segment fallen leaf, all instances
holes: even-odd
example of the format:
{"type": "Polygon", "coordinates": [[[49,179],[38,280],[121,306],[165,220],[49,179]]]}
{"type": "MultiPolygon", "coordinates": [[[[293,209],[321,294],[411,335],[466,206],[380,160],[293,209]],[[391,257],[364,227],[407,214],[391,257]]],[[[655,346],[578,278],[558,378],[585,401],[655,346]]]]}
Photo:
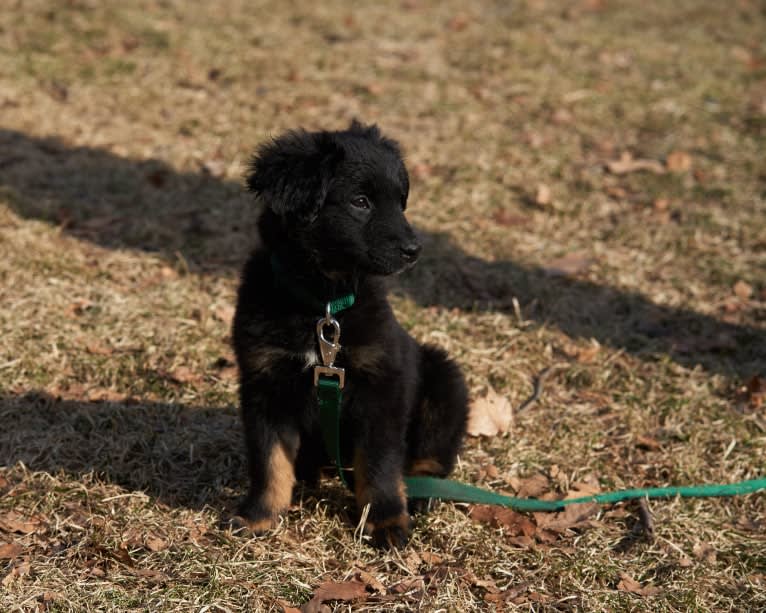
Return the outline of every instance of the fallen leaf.
{"type": "Polygon", "coordinates": [[[643,586],[625,573],[620,574],[621,579],[617,587],[618,590],[639,595],[643,597],[653,596],[660,592],[660,589],[654,586],[643,586]]]}
{"type": "Polygon", "coordinates": [[[523,479],[516,477],[510,477],[506,480],[510,486],[514,489],[518,497],[538,497],[550,490],[550,483],[548,477],[541,473],[536,473],[530,477],[523,479]]]}
{"type": "Polygon", "coordinates": [[[535,202],[539,205],[544,206],[550,204],[552,198],[551,189],[547,185],[543,184],[538,184],[535,198],[535,202]]]}
{"type": "Polygon", "coordinates": [[[667,198],[657,198],[653,203],[653,207],[655,211],[660,212],[667,211],[671,201],[667,198]]]}
{"type": "Polygon", "coordinates": [[[282,613],[301,613],[301,609],[294,607],[285,601],[283,600],[277,600],[277,604],[282,607],[282,613]]]}
{"type": "Polygon", "coordinates": [[[2,586],[7,586],[9,585],[18,578],[32,575],[32,570],[29,561],[23,561],[12,568],[11,572],[4,577],[2,581],[2,586]]]}
{"type": "Polygon", "coordinates": [[[370,573],[364,570],[359,570],[356,574],[357,578],[366,585],[373,590],[382,594],[386,594],[386,589],[383,583],[370,573]]]}
{"type": "Polygon", "coordinates": [[[587,271],[593,263],[593,259],[585,252],[572,252],[566,255],[548,262],[544,269],[547,274],[554,276],[573,276],[587,271]]]}
{"type": "Polygon", "coordinates": [[[646,435],[636,435],[636,445],[637,447],[652,451],[661,450],[661,445],[658,441],[651,437],[646,435]]]}
{"type": "Polygon", "coordinates": [[[459,13],[449,20],[447,27],[452,31],[458,32],[463,30],[469,25],[471,20],[469,16],[464,13],[459,13]]]}
{"type": "Polygon", "coordinates": [[[572,504],[566,507],[565,510],[557,513],[533,513],[539,530],[546,530],[558,533],[563,533],[570,529],[582,527],[588,524],[587,520],[598,512],[601,506],[594,502],[586,502],[584,503],[572,504]]]}
{"type": "Polygon", "coordinates": [[[513,419],[512,411],[510,403],[506,397],[498,394],[490,386],[485,397],[475,399],[471,404],[469,414],[467,431],[470,436],[494,436],[498,434],[504,434],[510,429],[513,419]]]}
{"type": "Polygon", "coordinates": [[[153,552],[160,552],[167,549],[168,545],[167,541],[159,537],[155,536],[149,536],[146,540],[146,548],[153,552]]]}
{"type": "Polygon", "coordinates": [[[733,287],[733,291],[736,296],[742,300],[747,300],[752,297],[753,293],[753,287],[745,281],[740,280],[735,283],[733,287]]]}
{"type": "Polygon", "coordinates": [[[501,527],[506,535],[513,537],[520,536],[533,537],[537,529],[535,523],[528,517],[511,509],[493,505],[477,505],[472,507],[469,513],[469,517],[474,520],[482,523],[486,523],[494,527],[501,527]]]}
{"type": "Polygon", "coordinates": [[[36,517],[25,517],[15,511],[10,511],[0,516],[0,530],[7,532],[12,532],[24,534],[30,534],[38,530],[41,524],[41,520],[36,517]]]}
{"type": "Polygon", "coordinates": [[[358,581],[330,582],[322,583],[315,591],[311,600],[304,604],[301,608],[302,613],[319,613],[324,602],[337,600],[345,602],[356,600],[367,596],[366,584],[358,581]]]}
{"type": "Polygon", "coordinates": [[[202,377],[187,366],[179,366],[168,373],[171,379],[178,383],[199,383],[202,379],[202,377]]]}
{"type": "Polygon", "coordinates": [[[709,564],[714,564],[717,559],[717,554],[715,549],[710,545],[706,543],[699,543],[693,547],[693,552],[696,558],[699,560],[709,564]]]}
{"type": "Polygon", "coordinates": [[[227,328],[231,326],[235,312],[235,309],[232,305],[227,304],[215,307],[212,312],[214,318],[226,324],[227,328]]]}
{"type": "Polygon", "coordinates": [[[743,401],[747,403],[752,409],[757,409],[761,407],[766,399],[766,379],[754,374],[740,390],[740,395],[743,401]]]}
{"type": "Polygon", "coordinates": [[[97,341],[93,341],[86,345],[86,350],[90,353],[94,355],[108,356],[113,354],[114,350],[110,347],[97,341]]]}
{"type": "Polygon", "coordinates": [[[12,559],[20,555],[24,550],[22,546],[16,543],[10,543],[6,544],[0,544],[0,559],[12,559]]]}
{"type": "Polygon", "coordinates": [[[0,475],[0,489],[2,489],[8,486],[9,484],[8,480],[4,477],[5,476],[0,475]]]}
{"type": "Polygon", "coordinates": [[[492,218],[498,225],[506,227],[513,226],[525,226],[529,224],[529,218],[524,216],[512,213],[504,209],[498,209],[492,214],[492,218]]]}
{"type": "Polygon", "coordinates": [[[420,552],[420,557],[425,564],[432,565],[437,565],[443,563],[444,560],[443,557],[437,554],[429,552],[420,552]]]}
{"type": "Polygon", "coordinates": [[[666,160],[666,167],[672,172],[685,172],[691,169],[692,165],[692,158],[688,153],[681,151],[673,151],[668,156],[666,160]]]}
{"type": "Polygon", "coordinates": [[[657,174],[665,174],[665,168],[659,161],[648,159],[634,159],[632,155],[628,152],[624,152],[621,156],[619,160],[615,160],[611,161],[606,164],[607,169],[612,173],[618,175],[622,175],[640,171],[648,171],[657,174]]]}

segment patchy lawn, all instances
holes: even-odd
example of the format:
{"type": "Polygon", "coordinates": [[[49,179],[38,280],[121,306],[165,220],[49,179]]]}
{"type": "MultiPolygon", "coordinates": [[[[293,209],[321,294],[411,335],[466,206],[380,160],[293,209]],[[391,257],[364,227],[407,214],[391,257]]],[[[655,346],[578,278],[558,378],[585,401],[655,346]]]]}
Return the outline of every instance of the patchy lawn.
{"type": "Polygon", "coordinates": [[[319,611],[322,599],[337,610],[754,610],[766,608],[766,496],[615,505],[574,517],[520,516],[445,502],[417,520],[412,544],[401,552],[379,553],[355,535],[351,497],[332,479],[317,491],[302,491],[275,535],[247,539],[220,527],[245,486],[229,328],[239,268],[254,240],[255,206],[241,188],[243,167],[256,143],[289,127],[341,128],[354,117],[377,123],[405,147],[413,184],[409,216],[425,239],[423,261],[391,287],[395,311],[416,337],[444,346],[462,364],[477,403],[493,391],[509,401],[513,418],[507,435],[469,439],[456,475],[461,480],[525,496],[636,487],[727,482],[766,476],[766,7],[763,2],[568,0],[463,3],[425,1],[296,4],[227,0],[211,3],[23,0],[0,10],[0,582],[0,609],[28,611],[289,611],[296,606],[319,611]],[[550,367],[538,402],[519,412],[537,374],[550,367]]]}

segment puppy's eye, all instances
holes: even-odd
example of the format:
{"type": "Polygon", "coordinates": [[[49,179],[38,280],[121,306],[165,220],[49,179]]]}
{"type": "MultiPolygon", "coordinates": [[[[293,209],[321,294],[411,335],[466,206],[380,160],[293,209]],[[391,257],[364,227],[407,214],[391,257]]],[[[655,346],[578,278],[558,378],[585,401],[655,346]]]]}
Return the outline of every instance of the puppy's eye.
{"type": "Polygon", "coordinates": [[[371,205],[369,199],[363,195],[353,197],[351,201],[353,207],[366,210],[370,209],[371,205]]]}

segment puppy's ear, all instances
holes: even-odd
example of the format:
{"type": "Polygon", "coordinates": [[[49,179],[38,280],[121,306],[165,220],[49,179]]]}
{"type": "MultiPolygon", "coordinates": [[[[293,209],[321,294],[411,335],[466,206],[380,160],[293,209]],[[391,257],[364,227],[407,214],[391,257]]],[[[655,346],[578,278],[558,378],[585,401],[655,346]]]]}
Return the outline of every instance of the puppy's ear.
{"type": "Polygon", "coordinates": [[[275,213],[281,216],[296,215],[305,219],[312,219],[317,215],[326,197],[335,167],[342,160],[344,151],[328,132],[310,133],[303,131],[291,131],[260,147],[252,161],[247,182],[249,189],[258,194],[275,213]]]}
{"type": "Polygon", "coordinates": [[[377,125],[373,124],[366,126],[355,118],[353,118],[349,126],[348,131],[353,134],[370,138],[373,140],[377,140],[381,138],[381,134],[377,125]]]}

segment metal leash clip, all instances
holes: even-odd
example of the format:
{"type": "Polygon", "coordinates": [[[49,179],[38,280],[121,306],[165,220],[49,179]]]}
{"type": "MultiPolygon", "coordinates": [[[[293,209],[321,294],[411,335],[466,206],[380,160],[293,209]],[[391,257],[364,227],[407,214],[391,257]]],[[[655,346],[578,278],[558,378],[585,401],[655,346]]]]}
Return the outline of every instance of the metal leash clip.
{"type": "Polygon", "coordinates": [[[332,315],[329,301],[326,306],[326,312],[324,317],[317,322],[316,330],[319,347],[323,365],[318,365],[314,367],[314,386],[318,385],[320,376],[325,375],[338,377],[339,382],[339,389],[343,389],[345,381],[345,369],[333,365],[336,357],[341,348],[339,341],[340,335],[340,324],[332,315]],[[324,330],[328,327],[333,327],[333,332],[332,341],[327,340],[324,335],[324,330]]]}

